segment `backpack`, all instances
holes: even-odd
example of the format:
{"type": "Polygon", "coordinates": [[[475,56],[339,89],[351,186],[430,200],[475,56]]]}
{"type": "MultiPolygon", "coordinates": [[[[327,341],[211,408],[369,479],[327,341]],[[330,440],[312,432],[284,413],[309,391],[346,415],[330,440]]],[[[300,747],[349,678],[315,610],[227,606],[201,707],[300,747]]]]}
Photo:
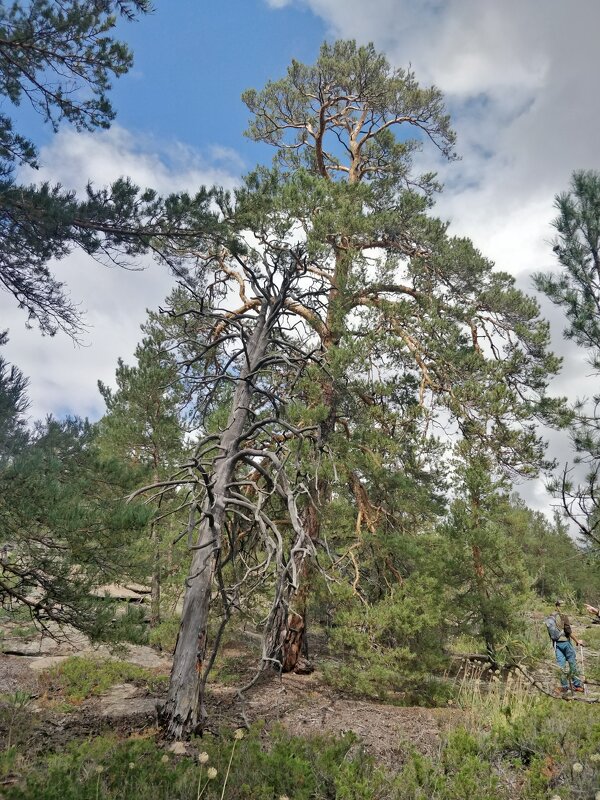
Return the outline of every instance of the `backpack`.
{"type": "Polygon", "coordinates": [[[570,639],[572,634],[572,629],[568,617],[557,612],[546,619],[545,622],[550,638],[554,642],[558,641],[563,634],[568,639],[570,639]]]}
{"type": "MultiPolygon", "coordinates": [[[[547,628],[550,639],[554,642],[557,642],[563,634],[562,628],[559,628],[557,624],[557,620],[555,615],[551,615],[545,620],[545,624],[547,628]]],[[[562,622],[562,616],[561,618],[561,624],[562,622]]]]}

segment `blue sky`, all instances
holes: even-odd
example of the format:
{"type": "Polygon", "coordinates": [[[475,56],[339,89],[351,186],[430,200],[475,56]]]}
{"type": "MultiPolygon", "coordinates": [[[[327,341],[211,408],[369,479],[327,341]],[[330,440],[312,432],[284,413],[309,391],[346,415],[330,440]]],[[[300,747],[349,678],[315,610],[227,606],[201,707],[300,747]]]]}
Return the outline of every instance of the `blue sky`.
{"type": "Polygon", "coordinates": [[[218,145],[237,150],[249,167],[265,155],[261,148],[243,137],[249,114],[239,97],[246,88],[259,88],[270,79],[282,76],[292,57],[310,63],[315,57],[325,33],[325,24],[306,7],[293,7],[277,10],[268,7],[264,0],[225,0],[219,3],[200,3],[196,0],[156,0],[155,13],[133,24],[122,23],[119,27],[135,53],[135,64],[132,72],[115,83],[113,97],[119,123],[130,130],[138,129],[164,139],[175,138],[200,149],[218,145]]]}
{"type": "MultiPolygon", "coordinates": [[[[267,80],[282,77],[292,58],[312,63],[324,38],[355,38],[361,43],[372,41],[394,66],[413,67],[421,84],[436,84],[444,92],[457,134],[460,162],[437,164],[446,189],[437,202],[437,214],[451,222],[451,232],[467,236],[502,269],[514,273],[520,287],[532,292],[531,273],[555,267],[550,244],[554,194],[565,189],[574,168],[600,169],[598,89],[600,8],[599,0],[505,0],[501,3],[483,3],[479,0],[281,0],[223,0],[219,3],[194,0],[154,0],[155,13],[134,23],[119,22],[119,34],[133,49],[136,62],[131,72],[115,82],[112,99],[118,117],[111,131],[79,134],[65,126],[57,136],[41,126],[24,107],[18,115],[23,131],[39,141],[42,167],[39,173],[23,172],[23,181],[48,180],[81,190],[89,178],[98,186],[125,174],[142,186],[154,186],[162,193],[214,183],[232,186],[257,163],[270,161],[271,151],[244,138],[249,115],[239,96],[245,88],[261,88],[267,80]]],[[[96,385],[98,379],[111,385],[118,356],[130,362],[147,308],[157,308],[173,284],[165,270],[151,264],[142,274],[103,269],[77,253],[56,265],[56,273],[69,285],[74,300],[86,311],[89,328],[84,347],[76,348],[64,335],[44,340],[36,330],[26,330],[24,317],[8,296],[0,292],[0,327],[10,329],[10,342],[3,354],[31,377],[32,418],[69,412],[96,419],[104,411],[96,385]]],[[[581,352],[561,338],[563,323],[557,310],[543,302],[543,310],[553,323],[554,349],[565,357],[564,370],[552,387],[555,393],[573,397],[592,394],[593,388],[581,352]]],[[[548,507],[541,484],[530,491],[535,506],[548,507]]],[[[567,449],[564,441],[551,436],[561,459],[567,449]]],[[[431,167],[431,150],[422,156],[422,167],[431,167]]]]}

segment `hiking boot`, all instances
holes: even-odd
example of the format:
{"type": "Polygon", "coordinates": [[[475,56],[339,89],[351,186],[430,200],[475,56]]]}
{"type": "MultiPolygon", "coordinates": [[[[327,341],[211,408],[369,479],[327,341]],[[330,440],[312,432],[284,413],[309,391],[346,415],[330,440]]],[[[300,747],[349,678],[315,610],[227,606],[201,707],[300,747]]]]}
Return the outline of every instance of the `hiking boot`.
{"type": "Polygon", "coordinates": [[[573,691],[575,692],[582,693],[586,690],[585,689],[584,685],[574,685],[573,687],[573,691]]]}
{"type": "Polygon", "coordinates": [[[555,694],[556,696],[564,699],[568,699],[570,696],[570,689],[567,687],[562,687],[555,690],[555,694]]]}

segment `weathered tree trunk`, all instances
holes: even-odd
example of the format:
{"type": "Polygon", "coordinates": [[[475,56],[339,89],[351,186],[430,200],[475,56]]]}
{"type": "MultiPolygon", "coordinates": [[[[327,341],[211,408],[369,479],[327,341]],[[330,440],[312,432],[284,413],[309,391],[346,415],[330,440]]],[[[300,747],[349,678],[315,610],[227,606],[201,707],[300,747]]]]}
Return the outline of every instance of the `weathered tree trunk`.
{"type": "MultiPolygon", "coordinates": [[[[298,606],[294,612],[291,607],[299,589],[284,577],[278,589],[279,599],[268,622],[265,640],[265,654],[274,667],[284,672],[290,672],[300,668],[299,661],[300,657],[308,658],[308,649],[306,637],[306,596],[303,597],[302,614],[298,606]]],[[[306,550],[299,539],[306,534],[313,543],[318,536],[320,522],[317,511],[311,503],[304,511],[302,532],[298,534],[292,548],[295,570],[300,582],[306,577],[306,550]]],[[[310,671],[306,663],[301,665],[302,671],[310,671]]]]}
{"type": "Polygon", "coordinates": [[[267,306],[265,302],[246,348],[247,359],[236,386],[227,425],[221,435],[219,446],[220,454],[214,460],[211,491],[205,500],[199,525],[199,532],[186,585],[182,618],[176,645],[167,700],[159,713],[167,738],[182,739],[201,731],[205,723],[204,688],[205,683],[204,664],[207,645],[207,633],[213,575],[220,550],[221,532],[225,521],[227,496],[235,467],[235,457],[248,418],[253,388],[249,376],[253,374],[266,353],[268,344],[267,306]]]}
{"type": "MultiPolygon", "coordinates": [[[[272,659],[274,666],[280,664],[282,669],[287,672],[296,669],[298,659],[303,652],[307,652],[306,632],[307,628],[306,609],[306,598],[304,598],[302,614],[302,633],[298,634],[299,624],[294,625],[290,606],[296,594],[296,589],[288,585],[281,594],[281,600],[267,636],[266,644],[268,658],[272,659]],[[300,635],[300,644],[296,647],[296,637],[300,635]],[[296,630],[291,629],[292,624],[296,630]]],[[[335,267],[329,301],[324,335],[321,339],[322,349],[328,354],[339,346],[344,331],[345,307],[345,295],[349,271],[351,266],[351,255],[346,247],[337,247],[335,255],[335,267]]],[[[321,390],[322,403],[329,409],[326,418],[319,424],[319,440],[321,448],[327,443],[335,429],[339,398],[335,380],[328,376],[322,381],[321,390]]],[[[313,542],[319,539],[320,525],[319,509],[311,502],[306,508],[304,517],[305,529],[313,542]]],[[[321,505],[326,505],[331,496],[331,488],[327,480],[318,477],[316,495],[321,499],[321,505]]],[[[303,580],[306,576],[305,558],[301,555],[301,561],[297,560],[298,574],[303,580]]]]}

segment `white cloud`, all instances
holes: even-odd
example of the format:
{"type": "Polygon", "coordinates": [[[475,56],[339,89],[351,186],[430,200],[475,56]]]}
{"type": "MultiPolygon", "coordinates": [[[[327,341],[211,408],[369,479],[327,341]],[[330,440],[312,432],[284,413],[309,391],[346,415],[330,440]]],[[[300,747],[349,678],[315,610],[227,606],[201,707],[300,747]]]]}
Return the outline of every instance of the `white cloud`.
{"type": "Polygon", "coordinates": [[[195,191],[201,185],[219,184],[229,188],[235,185],[242,163],[236,152],[216,145],[209,152],[209,157],[205,158],[190,146],[178,141],[162,143],[149,136],[131,132],[115,124],[110,130],[100,133],[80,133],[64,128],[40,154],[41,168],[37,170],[23,169],[18,178],[24,182],[55,181],[82,193],[88,181],[98,186],[106,185],[123,176],[129,177],[142,188],[151,187],[163,194],[183,190],[195,191]],[[223,167],[222,162],[235,166],[235,171],[223,167]]]}
{"type": "MultiPolygon", "coordinates": [[[[103,403],[97,389],[97,379],[112,385],[118,356],[129,362],[140,337],[139,325],[145,320],[147,307],[155,310],[175,284],[166,267],[144,258],[142,272],[103,267],[79,251],[53,266],[54,273],[69,289],[73,301],[81,304],[88,327],[83,346],[77,347],[62,333],[53,338],[41,337],[37,329],[26,331],[24,313],[16,308],[12,297],[0,291],[0,329],[10,328],[10,341],[1,354],[30,377],[31,419],[43,418],[48,412],[60,416],[71,413],[96,419],[103,411],[103,403]]],[[[237,182],[235,172],[226,167],[231,164],[237,171],[240,163],[235,153],[217,153],[218,161],[205,159],[191,148],[178,142],[163,145],[148,138],[142,138],[116,126],[107,132],[99,134],[80,134],[67,130],[61,132],[41,153],[42,169],[24,172],[18,178],[27,182],[46,180],[82,191],[89,179],[97,186],[104,186],[124,174],[143,187],[152,187],[163,193],[184,190],[195,191],[202,185],[220,184],[230,188],[237,182]]]]}

